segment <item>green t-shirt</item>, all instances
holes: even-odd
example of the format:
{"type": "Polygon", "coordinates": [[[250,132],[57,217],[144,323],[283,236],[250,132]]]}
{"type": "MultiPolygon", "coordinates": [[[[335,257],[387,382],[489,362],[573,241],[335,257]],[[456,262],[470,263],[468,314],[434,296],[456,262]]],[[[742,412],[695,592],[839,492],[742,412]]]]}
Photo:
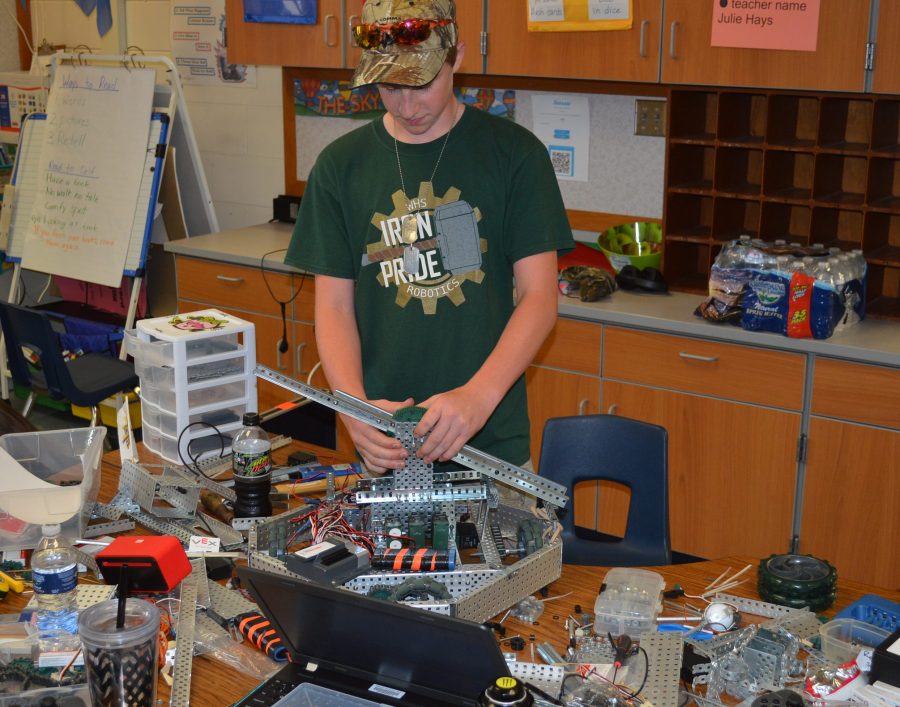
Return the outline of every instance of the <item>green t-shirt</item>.
{"type": "MultiPolygon", "coordinates": [[[[444,136],[426,144],[407,144],[395,142],[378,119],[336,140],[321,153],[309,177],[285,263],[309,272],[354,280],[357,323],[359,330],[366,395],[371,399],[403,400],[411,396],[416,403],[468,382],[497,344],[514,308],[513,265],[519,259],[542,252],[571,249],[574,244],[557,183],[545,146],[530,132],[512,122],[468,107],[444,144],[444,136]],[[414,238],[416,251],[406,262],[419,268],[412,277],[404,269],[404,251],[413,247],[401,240],[414,238]],[[411,193],[402,193],[398,155],[405,185],[411,193]],[[403,229],[403,222],[414,219],[416,227],[403,229]],[[428,181],[437,163],[433,184],[428,181]]],[[[517,465],[529,459],[529,428],[523,375],[508,392],[482,430],[469,442],[472,446],[517,465]]]]}

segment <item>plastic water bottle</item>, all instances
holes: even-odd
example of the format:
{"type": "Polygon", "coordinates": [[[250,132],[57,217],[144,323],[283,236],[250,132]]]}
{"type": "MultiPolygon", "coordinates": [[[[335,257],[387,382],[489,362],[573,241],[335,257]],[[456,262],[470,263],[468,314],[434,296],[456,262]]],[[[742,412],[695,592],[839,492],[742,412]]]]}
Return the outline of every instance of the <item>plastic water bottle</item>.
{"type": "Polygon", "coordinates": [[[816,279],[824,285],[831,287],[834,287],[834,277],[833,270],[835,266],[835,260],[833,256],[825,257],[819,259],[817,264],[816,279]]]}
{"type": "Polygon", "coordinates": [[[73,651],[79,648],[77,594],[77,556],[71,547],[60,535],[60,524],[43,525],[43,538],[31,557],[31,568],[37,605],[36,620],[41,651],[73,651]]]}
{"type": "Polygon", "coordinates": [[[787,280],[790,280],[792,268],[793,257],[788,255],[780,255],[776,257],[775,266],[775,272],[781,277],[787,280]]]}
{"type": "Polygon", "coordinates": [[[867,268],[867,262],[861,249],[853,249],[850,254],[853,265],[853,277],[856,279],[861,280],[865,279],[867,268]]]}
{"type": "Polygon", "coordinates": [[[243,415],[243,427],[232,440],[234,488],[237,497],[234,509],[235,517],[242,518],[272,516],[272,506],[269,496],[271,485],[271,443],[266,432],[261,428],[259,415],[255,412],[248,412],[243,415]]]}

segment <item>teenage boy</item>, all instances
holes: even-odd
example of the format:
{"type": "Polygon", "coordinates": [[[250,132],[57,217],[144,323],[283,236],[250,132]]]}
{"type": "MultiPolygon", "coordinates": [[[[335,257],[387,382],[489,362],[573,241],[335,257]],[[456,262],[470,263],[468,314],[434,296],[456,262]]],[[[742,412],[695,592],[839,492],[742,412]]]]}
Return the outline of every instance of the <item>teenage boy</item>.
{"type": "MultiPolygon", "coordinates": [[[[391,412],[414,404],[427,409],[414,433],[427,438],[416,453],[427,462],[450,460],[466,443],[518,466],[529,461],[529,433],[524,372],[554,324],[557,311],[557,252],[574,246],[556,179],[545,147],[530,132],[510,121],[463,105],[453,94],[453,76],[462,63],[465,47],[458,40],[454,0],[366,0],[354,37],[364,51],[352,81],[353,88],[376,83],[387,114],[333,142],[321,153],[310,175],[285,263],[315,274],[315,322],[317,347],[329,385],[391,412]]],[[[371,472],[403,468],[407,453],[398,441],[359,421],[344,419],[358,452],[371,472]]]]}

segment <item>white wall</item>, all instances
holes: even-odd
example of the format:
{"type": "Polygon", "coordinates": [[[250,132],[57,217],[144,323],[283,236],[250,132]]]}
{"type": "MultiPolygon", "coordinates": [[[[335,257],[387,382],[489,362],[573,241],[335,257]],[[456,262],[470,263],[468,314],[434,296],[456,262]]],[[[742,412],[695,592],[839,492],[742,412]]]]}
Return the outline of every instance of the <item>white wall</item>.
{"type": "Polygon", "coordinates": [[[15,7],[17,0],[0,0],[0,71],[19,71],[18,42],[18,30],[15,19],[15,7]]]}
{"type": "MultiPolygon", "coordinates": [[[[281,105],[281,70],[273,67],[259,67],[256,87],[231,86],[213,87],[184,85],[186,102],[221,229],[241,227],[270,220],[272,213],[272,198],[284,191],[283,135],[281,105]]],[[[99,36],[94,15],[86,18],[73,0],[32,0],[32,16],[34,35],[55,45],[64,45],[70,49],[84,43],[96,53],[119,54],[128,46],[138,46],[147,54],[169,54],[169,0],[112,0],[113,27],[103,39],[99,36]],[[125,15],[124,39],[119,37],[120,18],[125,15]]]]}
{"type": "MultiPolygon", "coordinates": [[[[275,67],[258,67],[256,86],[226,85],[212,87],[185,85],[185,97],[221,229],[234,228],[264,222],[272,217],[272,199],[284,191],[284,154],[282,113],[281,70],[275,67]]],[[[592,136],[590,160],[590,179],[589,183],[561,182],[561,188],[568,208],[661,218],[665,143],[661,138],[634,137],[634,96],[593,95],[590,100],[592,136]]],[[[70,48],[83,43],[100,53],[120,54],[125,46],[136,45],[147,53],[169,54],[169,31],[170,0],[112,0],[114,26],[104,39],[99,37],[93,16],[85,18],[73,0],[32,0],[33,31],[38,38],[70,48]],[[119,39],[120,15],[125,15],[127,32],[119,39]]],[[[322,146],[344,131],[345,119],[303,118],[297,120],[298,176],[303,179],[322,146]]],[[[531,127],[531,93],[520,90],[517,121],[531,127]]],[[[10,4],[19,0],[0,0],[10,4]]]]}

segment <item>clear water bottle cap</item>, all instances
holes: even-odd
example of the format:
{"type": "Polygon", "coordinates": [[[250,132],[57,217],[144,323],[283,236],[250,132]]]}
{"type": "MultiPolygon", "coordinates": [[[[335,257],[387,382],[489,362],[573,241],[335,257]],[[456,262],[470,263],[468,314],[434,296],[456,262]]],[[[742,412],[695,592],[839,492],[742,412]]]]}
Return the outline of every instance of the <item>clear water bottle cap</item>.
{"type": "Polygon", "coordinates": [[[46,524],[42,526],[43,535],[50,537],[56,536],[60,534],[61,530],[61,526],[57,523],[58,524],[46,524]]]}
{"type": "Polygon", "coordinates": [[[243,414],[242,422],[244,426],[258,426],[260,423],[260,415],[256,412],[247,412],[243,414]]]}

